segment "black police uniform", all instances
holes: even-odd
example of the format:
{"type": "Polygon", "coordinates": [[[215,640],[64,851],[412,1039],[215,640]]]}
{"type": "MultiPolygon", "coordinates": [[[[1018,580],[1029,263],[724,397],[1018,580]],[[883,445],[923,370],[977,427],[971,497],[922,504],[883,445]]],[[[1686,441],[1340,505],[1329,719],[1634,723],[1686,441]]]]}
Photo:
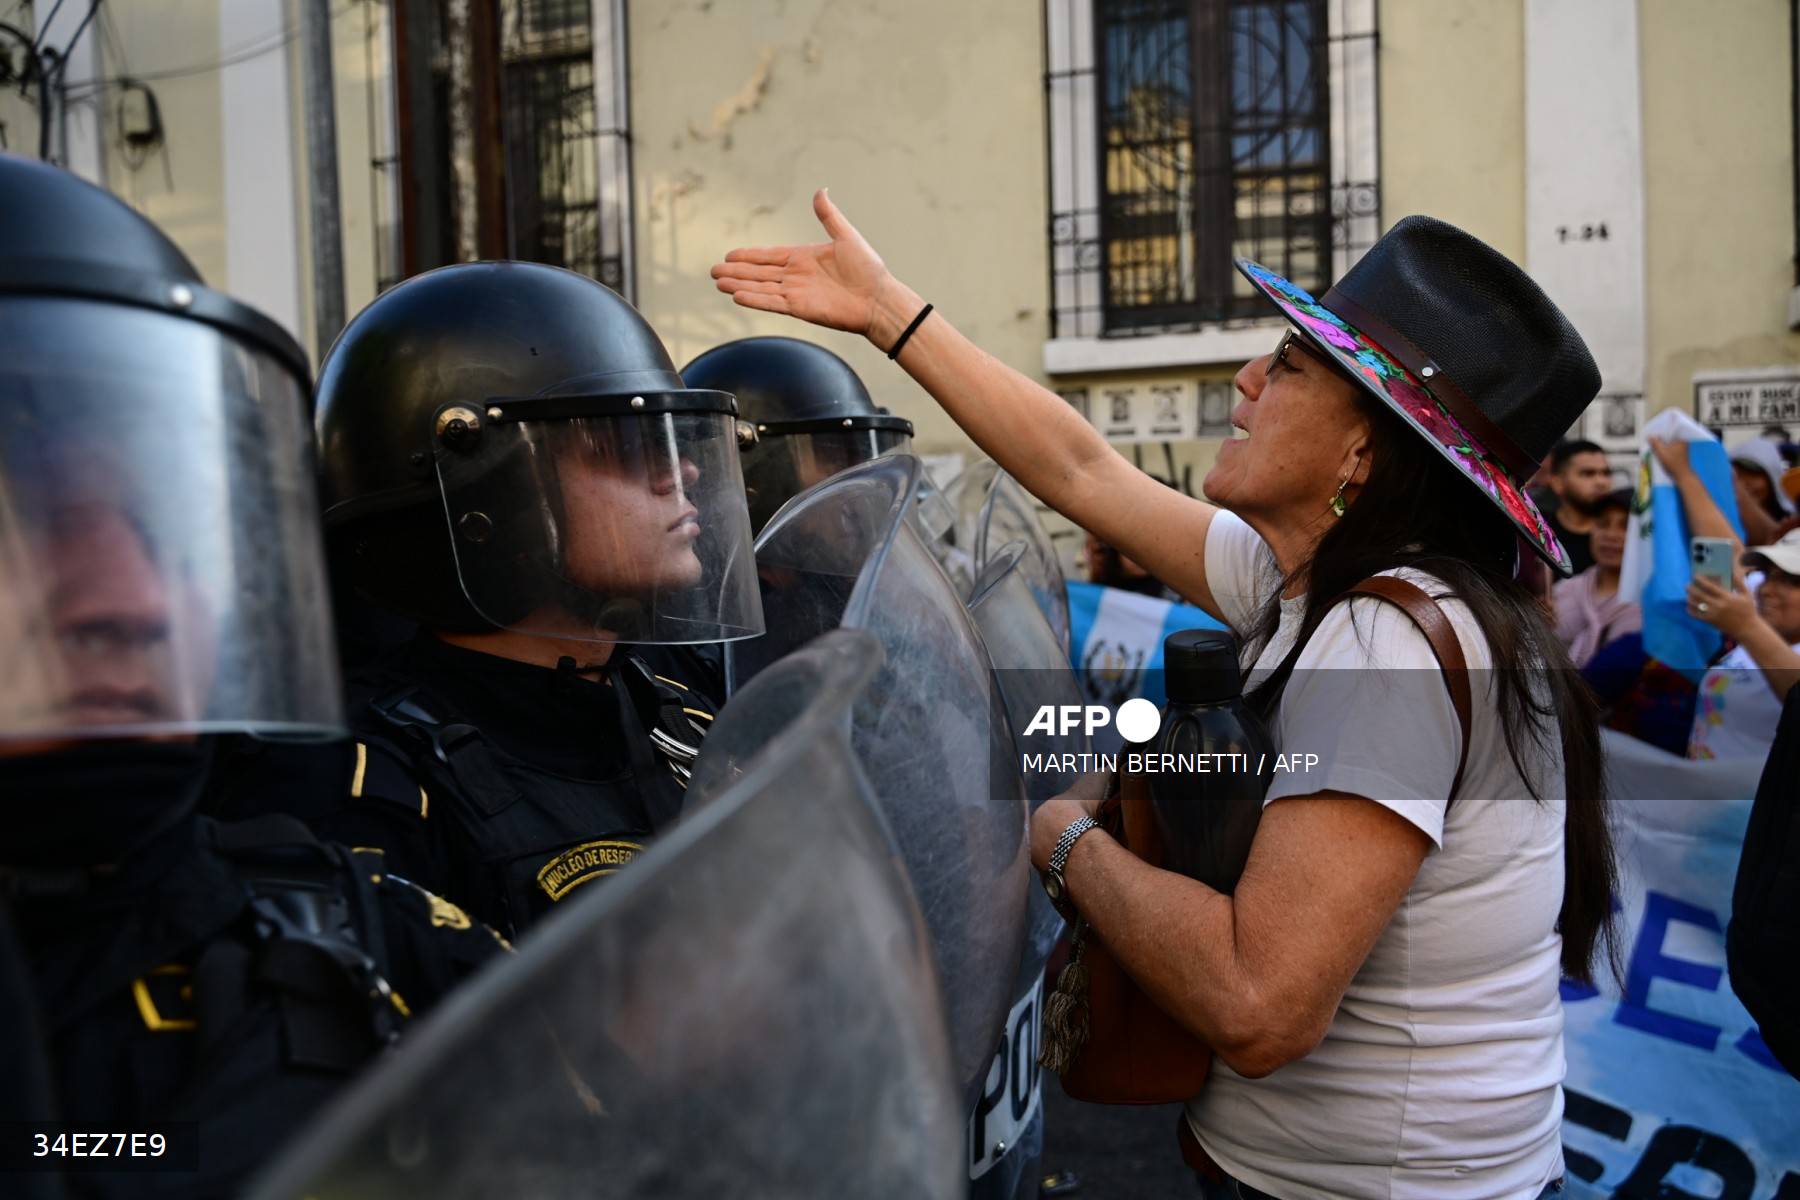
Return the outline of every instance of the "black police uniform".
{"type": "Polygon", "coordinates": [[[48,1105],[33,1117],[125,1130],[151,1123],[198,1123],[197,1171],[117,1174],[67,1169],[65,1183],[72,1196],[229,1196],[321,1105],[457,983],[506,950],[499,936],[447,902],[386,872],[380,853],[317,842],[298,822],[280,816],[229,825],[191,812],[204,772],[203,751],[193,747],[122,743],[0,762],[10,806],[8,864],[0,871],[35,997],[35,1016],[52,1068],[48,1105]],[[96,853],[113,865],[78,866],[96,853]]]}
{"type": "Polygon", "coordinates": [[[599,677],[574,671],[572,660],[555,670],[464,649],[422,632],[396,654],[350,676],[348,715],[354,741],[326,749],[241,741],[234,748],[233,777],[209,802],[209,810],[243,815],[272,808],[300,815],[321,837],[384,850],[387,870],[454,900],[476,917],[513,937],[583,885],[617,872],[679,815],[688,769],[714,711],[714,690],[703,662],[679,647],[618,647],[599,677]]]}

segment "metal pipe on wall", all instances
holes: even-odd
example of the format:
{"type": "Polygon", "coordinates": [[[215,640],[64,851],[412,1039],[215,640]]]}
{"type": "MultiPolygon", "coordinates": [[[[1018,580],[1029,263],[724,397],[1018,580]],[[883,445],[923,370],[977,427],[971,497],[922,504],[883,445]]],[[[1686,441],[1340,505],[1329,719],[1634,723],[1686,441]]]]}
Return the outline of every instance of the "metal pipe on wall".
{"type": "Polygon", "coordinates": [[[332,56],[330,0],[299,0],[308,169],[314,322],[317,351],[321,359],[345,323],[345,311],[342,236],[332,56]]]}

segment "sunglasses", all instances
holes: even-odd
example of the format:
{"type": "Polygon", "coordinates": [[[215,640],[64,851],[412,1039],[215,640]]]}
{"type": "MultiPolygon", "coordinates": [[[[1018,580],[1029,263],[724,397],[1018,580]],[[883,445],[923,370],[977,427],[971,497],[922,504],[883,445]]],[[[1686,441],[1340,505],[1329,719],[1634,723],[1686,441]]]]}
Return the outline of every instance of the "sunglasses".
{"type": "Polygon", "coordinates": [[[1282,336],[1270,359],[1270,371],[1277,367],[1290,370],[1296,369],[1294,363],[1288,357],[1291,350],[1297,347],[1309,357],[1321,363],[1340,376],[1354,380],[1352,375],[1334,359],[1314,346],[1295,330],[1289,329],[1282,336]]]}

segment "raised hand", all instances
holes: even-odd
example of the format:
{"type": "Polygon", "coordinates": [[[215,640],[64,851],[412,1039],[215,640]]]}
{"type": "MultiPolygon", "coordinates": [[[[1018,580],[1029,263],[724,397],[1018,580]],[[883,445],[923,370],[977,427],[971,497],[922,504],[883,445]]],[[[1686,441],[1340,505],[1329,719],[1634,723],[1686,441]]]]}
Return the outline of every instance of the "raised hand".
{"type": "Polygon", "coordinates": [[[1734,565],[1735,588],[1729,592],[1710,576],[1694,576],[1687,590],[1687,611],[1690,616],[1715,628],[1741,642],[1748,627],[1759,619],[1754,598],[1748,591],[1741,567],[1734,565]]]}
{"type": "Polygon", "coordinates": [[[1678,479],[1688,473],[1691,469],[1689,458],[1689,444],[1683,439],[1664,439],[1653,436],[1648,439],[1650,448],[1665,471],[1673,479],[1678,479]]]}
{"type": "Polygon", "coordinates": [[[884,349],[883,333],[890,343],[900,330],[887,331],[883,299],[899,288],[880,257],[821,189],[813,198],[814,211],[830,240],[816,244],[732,249],[710,272],[718,289],[742,306],[789,315],[818,325],[868,336],[884,349]]]}

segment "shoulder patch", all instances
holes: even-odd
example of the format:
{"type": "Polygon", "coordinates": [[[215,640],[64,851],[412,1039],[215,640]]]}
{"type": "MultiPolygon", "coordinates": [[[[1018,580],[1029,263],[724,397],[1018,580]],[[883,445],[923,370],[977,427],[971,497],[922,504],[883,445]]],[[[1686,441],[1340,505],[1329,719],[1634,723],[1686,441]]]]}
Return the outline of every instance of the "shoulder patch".
{"type": "Polygon", "coordinates": [[[578,845],[552,858],[538,873],[536,879],[539,886],[552,901],[559,901],[575,888],[594,879],[615,873],[644,850],[641,843],[620,839],[602,839],[578,845]]]}

